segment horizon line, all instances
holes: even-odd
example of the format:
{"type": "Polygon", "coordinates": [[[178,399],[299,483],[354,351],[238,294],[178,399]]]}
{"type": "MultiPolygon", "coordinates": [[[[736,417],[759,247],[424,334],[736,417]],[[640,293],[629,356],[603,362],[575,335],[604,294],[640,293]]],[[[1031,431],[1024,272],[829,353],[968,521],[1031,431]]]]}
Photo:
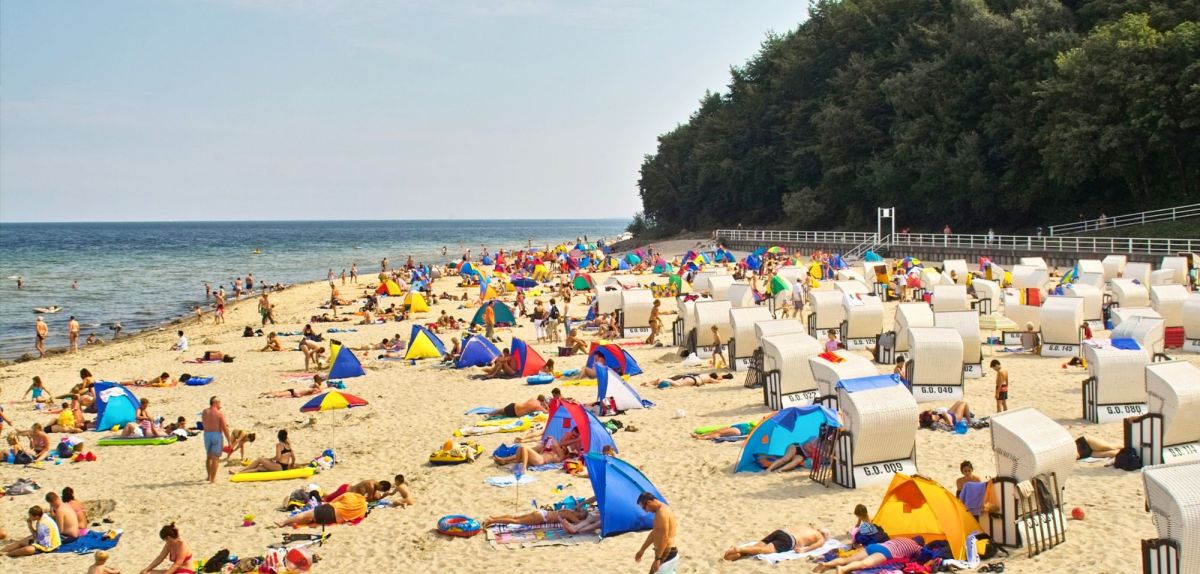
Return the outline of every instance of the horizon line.
{"type": "Polygon", "coordinates": [[[576,218],[547,217],[537,218],[422,218],[400,219],[385,218],[373,219],[231,219],[221,220],[199,219],[151,220],[48,220],[38,221],[32,220],[10,221],[0,220],[0,225],[53,224],[68,224],[79,223],[84,224],[115,223],[120,224],[127,223],[131,224],[140,223],[302,223],[325,222],[356,223],[379,222],[433,222],[460,221],[467,222],[490,221],[528,222],[545,221],[620,221],[633,220],[632,216],[626,217],[604,217],[576,218]]]}

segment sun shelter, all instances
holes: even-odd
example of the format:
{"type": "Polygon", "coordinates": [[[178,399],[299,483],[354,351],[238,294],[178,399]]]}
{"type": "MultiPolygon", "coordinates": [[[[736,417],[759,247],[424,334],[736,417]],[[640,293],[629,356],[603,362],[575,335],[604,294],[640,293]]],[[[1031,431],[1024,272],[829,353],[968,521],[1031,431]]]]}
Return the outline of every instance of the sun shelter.
{"type": "Polygon", "coordinates": [[[838,383],[843,380],[872,376],[877,374],[877,370],[871,361],[856,354],[842,351],[843,352],[824,352],[818,355],[809,357],[808,362],[818,393],[815,401],[835,411],[839,410],[835,390],[838,383]]]}
{"type": "Polygon", "coordinates": [[[989,487],[995,495],[997,510],[983,515],[987,530],[998,544],[1009,546],[1033,545],[1035,550],[1044,550],[1065,541],[1065,522],[1062,510],[1062,492],[1077,459],[1075,440],[1067,430],[1037,409],[1026,407],[995,414],[991,418],[991,434],[997,474],[989,487]],[[1044,501],[1039,495],[1025,499],[1018,487],[1020,483],[1033,480],[1041,481],[1049,495],[1044,501]]]}
{"type": "Polygon", "coordinates": [[[1151,271],[1150,286],[1170,285],[1174,284],[1175,271],[1171,269],[1160,269],[1151,271]]]}
{"type": "Polygon", "coordinates": [[[1085,301],[1080,297],[1057,296],[1049,296],[1041,308],[1041,330],[1042,344],[1041,355],[1051,357],[1070,357],[1079,355],[1082,338],[1081,325],[1084,319],[1083,307],[1085,301]]]}
{"type": "Polygon", "coordinates": [[[734,282],[733,277],[728,275],[720,274],[718,275],[709,276],[707,281],[708,291],[707,291],[714,300],[728,300],[730,288],[734,282]]]}
{"type": "Polygon", "coordinates": [[[1180,256],[1164,256],[1161,261],[1160,270],[1171,270],[1171,282],[1178,285],[1188,285],[1188,272],[1189,270],[1188,257],[1180,256]]]}
{"type": "Polygon", "coordinates": [[[834,482],[847,488],[855,488],[880,483],[895,473],[916,474],[915,449],[919,415],[919,408],[913,396],[895,375],[874,375],[841,380],[836,387],[836,400],[842,414],[843,426],[836,439],[832,460],[834,482]]]}
{"type": "Polygon", "coordinates": [[[387,279],[382,282],[376,290],[376,294],[380,295],[395,296],[399,296],[403,294],[401,287],[392,279],[387,279]]]}
{"type": "Polygon", "coordinates": [[[617,344],[601,344],[594,342],[590,345],[586,367],[593,368],[597,357],[602,357],[606,365],[621,375],[637,375],[643,372],[639,365],[629,352],[617,344]]]}
{"type": "Polygon", "coordinates": [[[1164,350],[1164,330],[1162,318],[1148,316],[1134,316],[1124,320],[1110,331],[1111,338],[1115,340],[1128,339],[1135,341],[1152,360],[1162,355],[1164,350]]]}
{"type": "Polygon", "coordinates": [[[1082,298],[1083,303],[1082,310],[1083,320],[1090,322],[1098,322],[1102,320],[1103,316],[1103,291],[1100,289],[1091,285],[1081,284],[1068,284],[1063,286],[1063,291],[1066,296],[1082,298]]]}
{"type": "Polygon", "coordinates": [[[753,307],[757,305],[754,291],[748,283],[740,282],[734,282],[728,287],[726,299],[730,301],[731,305],[735,308],[740,308],[753,307]]]}
{"type": "Polygon", "coordinates": [[[1145,466],[1190,461],[1200,461],[1200,368],[1188,362],[1176,360],[1149,364],[1145,368],[1145,389],[1147,397],[1147,413],[1125,421],[1125,446],[1137,449],[1145,466]]]}
{"type": "Polygon", "coordinates": [[[413,360],[429,358],[440,358],[445,355],[445,348],[440,338],[425,327],[414,323],[411,330],[410,339],[404,359],[407,360],[413,360]]]}
{"type": "Polygon", "coordinates": [[[1041,327],[1041,307],[1037,306],[1009,303],[1006,296],[1004,316],[1011,320],[1016,327],[1016,331],[1002,331],[1003,345],[1022,345],[1022,336],[1031,324],[1033,331],[1038,332],[1041,327]]]}
{"type": "Polygon", "coordinates": [[[545,365],[545,361],[533,348],[529,346],[522,340],[514,337],[511,344],[511,353],[515,358],[517,365],[516,377],[528,377],[538,374],[545,365]]]}
{"type": "Polygon", "coordinates": [[[580,448],[582,452],[600,454],[605,446],[611,446],[616,452],[617,448],[612,436],[601,421],[591,412],[577,402],[554,399],[550,403],[546,426],[543,432],[543,440],[548,436],[560,442],[565,435],[574,429],[578,428],[580,432],[580,448]]]}
{"type": "Polygon", "coordinates": [[[339,341],[330,340],[330,369],[327,376],[328,380],[333,380],[357,377],[362,376],[366,374],[358,358],[353,354],[352,350],[342,345],[339,341]]]}
{"type": "MultiPolygon", "coordinates": [[[[754,324],[754,349],[746,385],[753,388],[765,386],[765,374],[762,344],[762,338],[776,334],[799,333],[804,333],[803,323],[796,319],[774,319],[767,321],[759,321],[754,324]]],[[[764,393],[764,405],[766,399],[764,393]]]]}
{"type": "Polygon", "coordinates": [[[420,292],[413,290],[408,293],[403,300],[403,304],[408,307],[409,311],[415,313],[428,312],[430,308],[425,298],[420,292]]]}
{"type": "Polygon", "coordinates": [[[840,330],[842,323],[845,319],[845,308],[843,304],[843,293],[838,290],[814,290],[809,293],[812,311],[808,318],[808,331],[811,336],[818,337],[828,330],[840,330]]]}
{"type": "Polygon", "coordinates": [[[934,317],[932,309],[928,303],[917,302],[915,303],[901,303],[897,305],[894,320],[894,327],[896,334],[895,353],[904,354],[910,351],[911,345],[908,335],[908,330],[913,327],[934,327],[934,317]]]}
{"type": "Polygon", "coordinates": [[[622,337],[633,337],[648,336],[650,332],[650,317],[654,299],[653,293],[648,289],[638,288],[621,291],[621,306],[616,312],[616,319],[622,337]]]}
{"type": "Polygon", "coordinates": [[[1121,277],[1127,262],[1127,257],[1123,255],[1114,255],[1107,255],[1102,261],[1104,280],[1109,281],[1121,277]]]}
{"type": "MultiPolygon", "coordinates": [[[[715,300],[714,287],[710,282],[711,279],[720,276],[725,276],[725,270],[721,267],[698,272],[692,279],[692,287],[695,292],[710,294],[715,300]]],[[[729,282],[732,283],[732,277],[729,282]]]]}
{"type": "Polygon", "coordinates": [[[763,456],[778,457],[784,454],[789,446],[802,445],[819,437],[823,426],[836,428],[840,426],[837,413],[816,404],[783,408],[757,425],[745,441],[735,467],[735,472],[760,472],[764,470],[756,457],[763,456]]]}
{"type": "Polygon", "coordinates": [[[1113,300],[1122,308],[1127,308],[1148,307],[1150,303],[1147,283],[1137,283],[1129,278],[1115,278],[1110,281],[1113,300]]]}
{"type": "Polygon", "coordinates": [[[475,367],[484,366],[489,364],[495,359],[500,356],[500,352],[495,345],[482,336],[477,335],[468,337],[462,344],[462,349],[455,363],[456,368],[475,367]]]}
{"type": "Polygon", "coordinates": [[[572,281],[572,288],[577,291],[587,291],[594,288],[594,282],[590,275],[586,273],[579,273],[572,281]]]}
{"type": "Polygon", "coordinates": [[[714,342],[712,331],[713,326],[717,328],[717,339],[724,344],[732,334],[732,327],[729,322],[729,312],[732,307],[729,301],[701,300],[696,302],[693,308],[695,316],[695,335],[693,351],[701,358],[707,359],[712,355],[714,342]]]}
{"type": "Polygon", "coordinates": [[[1020,265],[1033,267],[1045,270],[1049,268],[1043,257],[1022,257],[1018,260],[1020,265]]]}
{"type": "Polygon", "coordinates": [[[1190,294],[1187,287],[1181,284],[1173,284],[1171,285],[1157,285],[1149,288],[1149,295],[1151,307],[1157,311],[1163,318],[1165,329],[1183,327],[1183,306],[1190,294]]]}
{"type": "Polygon", "coordinates": [[[1191,293],[1188,299],[1181,308],[1181,314],[1185,339],[1183,349],[1190,352],[1200,352],[1200,293],[1191,293]]]}
{"type": "Polygon", "coordinates": [[[943,540],[947,542],[955,560],[966,560],[968,554],[967,543],[970,535],[981,530],[979,523],[955,495],[930,478],[898,473],[893,476],[883,499],[872,521],[891,536],[922,537],[927,544],[932,541],[943,540]]]}
{"type": "Polygon", "coordinates": [[[883,303],[878,297],[872,294],[857,294],[843,297],[843,310],[845,318],[839,329],[841,338],[846,347],[853,350],[865,349],[876,343],[877,338],[882,331],[883,323],[883,303]]]}
{"type": "Polygon", "coordinates": [[[933,287],[932,292],[931,303],[934,311],[952,311],[969,310],[970,306],[965,285],[937,285],[933,287]]]}
{"type": "Polygon", "coordinates": [[[858,270],[850,269],[843,269],[835,272],[835,289],[847,290],[839,285],[848,285],[854,283],[859,284],[853,288],[855,293],[866,292],[872,292],[871,285],[866,279],[858,270]]]}
{"type": "Polygon", "coordinates": [[[807,362],[808,358],[820,354],[824,349],[816,339],[804,333],[788,333],[765,336],[761,339],[763,354],[764,402],[769,408],[776,410],[789,406],[810,404],[817,396],[817,389],[807,362]]]}
{"type": "Polygon", "coordinates": [[[1125,321],[1133,318],[1142,317],[1156,319],[1161,319],[1162,317],[1158,312],[1149,307],[1120,307],[1111,309],[1110,318],[1113,328],[1115,328],[1125,321]]]}
{"type": "Polygon", "coordinates": [[[606,537],[628,532],[648,530],[652,528],[654,515],[642,509],[637,502],[642,493],[648,492],[663,503],[667,501],[645,475],[634,466],[618,458],[599,454],[588,454],[584,459],[592,489],[596,498],[597,510],[601,519],[601,536],[606,537]]]}
{"type": "Polygon", "coordinates": [[[1084,355],[1090,377],[1084,381],[1082,390],[1083,404],[1083,418],[1094,423],[1113,422],[1144,413],[1146,407],[1145,368],[1150,362],[1148,355],[1135,343],[1123,343],[1120,347],[1114,346],[1111,340],[1097,339],[1084,344],[1084,355]]]}
{"type": "Polygon", "coordinates": [[[1151,277],[1153,270],[1152,264],[1140,262],[1127,262],[1123,272],[1123,278],[1131,280],[1137,280],[1143,285],[1147,286],[1151,285],[1151,277]]]}
{"type": "Polygon", "coordinates": [[[945,327],[911,327],[909,331],[910,342],[912,346],[906,366],[907,380],[914,396],[918,402],[940,402],[961,400],[963,396],[963,340],[957,329],[945,327]]]}
{"type": "Polygon", "coordinates": [[[1175,574],[1200,572],[1200,513],[1200,499],[1197,495],[1196,485],[1200,483],[1200,461],[1148,468],[1143,471],[1143,477],[1147,511],[1152,512],[1152,521],[1156,527],[1158,538],[1141,540],[1143,570],[1144,574],[1175,574]]]}
{"type": "Polygon", "coordinates": [[[962,340],[962,348],[963,374],[965,378],[979,378],[985,376],[982,364],[982,344],[980,334],[980,325],[978,312],[970,310],[960,310],[958,311],[949,311],[935,312],[935,327],[943,327],[955,329],[962,340]]]}
{"type": "Polygon", "coordinates": [[[473,316],[471,323],[473,325],[484,325],[483,317],[486,305],[492,305],[496,324],[498,326],[511,326],[516,324],[515,316],[511,308],[503,302],[498,300],[491,300],[483,303],[473,316]]]}
{"type": "Polygon", "coordinates": [[[751,365],[753,354],[759,348],[755,331],[755,323],[773,320],[770,311],[764,307],[758,306],[734,308],[729,309],[729,322],[732,335],[728,342],[728,356],[732,369],[740,371],[748,369],[751,365]]]}
{"type": "Polygon", "coordinates": [[[119,384],[111,382],[96,382],[94,386],[96,413],[94,430],[104,432],[119,430],[127,424],[136,421],[136,412],[140,405],[139,399],[127,388],[119,384]]]}
{"type": "Polygon", "coordinates": [[[597,402],[614,407],[620,411],[645,408],[653,406],[651,402],[644,400],[629,383],[611,368],[607,367],[597,368],[597,402]]]}

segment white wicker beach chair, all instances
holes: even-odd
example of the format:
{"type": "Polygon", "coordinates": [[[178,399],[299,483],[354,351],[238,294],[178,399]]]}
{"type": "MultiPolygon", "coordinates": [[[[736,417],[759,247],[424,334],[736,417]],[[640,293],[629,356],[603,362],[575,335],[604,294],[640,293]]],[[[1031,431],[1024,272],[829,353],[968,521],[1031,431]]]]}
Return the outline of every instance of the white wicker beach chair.
{"type": "Polygon", "coordinates": [[[910,327],[908,331],[911,348],[907,365],[907,379],[918,402],[957,400],[963,397],[963,339],[955,328],[931,327],[910,327]]]}
{"type": "Polygon", "coordinates": [[[1076,266],[1080,274],[1087,273],[1097,273],[1103,276],[1105,272],[1104,263],[1098,259],[1079,259],[1076,266]]]}
{"type": "Polygon", "coordinates": [[[924,289],[931,292],[933,287],[944,282],[949,283],[948,279],[945,279],[940,272],[932,268],[923,268],[920,274],[921,283],[924,289]]]}
{"type": "Polygon", "coordinates": [[[1084,321],[1100,321],[1103,317],[1103,291],[1095,286],[1079,283],[1075,284],[1068,284],[1063,286],[1063,292],[1068,296],[1081,298],[1083,302],[1082,312],[1084,321]]]}
{"type": "Polygon", "coordinates": [[[843,380],[871,376],[878,374],[877,370],[872,361],[850,352],[840,351],[836,353],[844,361],[835,363],[821,356],[812,356],[807,360],[818,391],[818,402],[834,410],[838,410],[835,393],[837,383],[843,380]]]}
{"type": "Polygon", "coordinates": [[[941,284],[933,287],[931,303],[934,311],[950,311],[969,310],[970,306],[965,286],[952,284],[941,284]]]}
{"type": "Polygon", "coordinates": [[[920,303],[901,303],[897,305],[894,320],[894,328],[896,335],[895,352],[900,353],[908,353],[911,347],[908,333],[910,328],[917,327],[934,327],[934,317],[932,309],[928,303],[918,302],[920,303]]]}
{"type": "Polygon", "coordinates": [[[712,327],[716,326],[718,330],[718,337],[722,344],[728,341],[732,333],[732,327],[729,322],[729,312],[731,308],[730,301],[706,300],[698,300],[693,308],[695,317],[695,353],[702,358],[707,358],[711,356],[713,350],[712,327]]]}
{"type": "Polygon", "coordinates": [[[708,291],[714,300],[728,300],[729,292],[730,288],[734,282],[732,276],[728,275],[717,275],[708,277],[707,284],[708,291]]]}
{"type": "Polygon", "coordinates": [[[853,291],[856,292],[872,292],[871,284],[873,283],[873,278],[869,282],[858,270],[852,269],[846,269],[842,270],[837,270],[835,274],[835,284],[846,283],[859,283],[864,291],[853,291]]]}
{"type": "Polygon", "coordinates": [[[1109,281],[1113,299],[1121,308],[1142,307],[1149,307],[1149,298],[1148,283],[1136,284],[1131,278],[1115,278],[1109,281]]]}
{"type": "Polygon", "coordinates": [[[1183,324],[1185,340],[1184,345],[1184,351],[1200,352],[1200,293],[1191,293],[1181,309],[1181,315],[1183,324]]]}
{"type": "Polygon", "coordinates": [[[1041,257],[1023,257],[1019,259],[1019,264],[1023,266],[1028,266],[1038,268],[1043,270],[1047,270],[1048,266],[1045,260],[1041,257]]]}
{"type": "Polygon", "coordinates": [[[1056,357],[1079,356],[1081,341],[1081,325],[1084,319],[1083,307],[1085,302],[1081,297],[1058,296],[1049,296],[1041,308],[1041,317],[1042,355],[1056,357]]]}
{"type": "Polygon", "coordinates": [[[1147,306],[1137,307],[1126,307],[1125,306],[1112,308],[1110,317],[1114,328],[1126,320],[1137,317],[1143,317],[1160,319],[1163,317],[1155,310],[1147,306]]]}
{"type": "Polygon", "coordinates": [[[790,283],[795,284],[800,282],[808,277],[808,271],[807,267],[799,266],[784,266],[779,268],[776,272],[777,275],[787,279],[790,283]]]}
{"type": "Polygon", "coordinates": [[[1179,285],[1188,285],[1188,257],[1176,256],[1166,256],[1162,258],[1160,270],[1168,270],[1172,271],[1172,282],[1179,285]]]}
{"type": "Polygon", "coordinates": [[[1121,277],[1127,262],[1127,257],[1123,255],[1114,255],[1107,255],[1102,261],[1104,272],[1104,277],[1106,281],[1121,277]]]}
{"type": "Polygon", "coordinates": [[[942,264],[943,273],[950,275],[952,271],[957,278],[956,284],[963,286],[967,285],[967,277],[969,273],[969,269],[966,260],[962,259],[953,259],[951,260],[944,260],[942,264]]]}
{"type": "Polygon", "coordinates": [[[1015,265],[1011,271],[1012,281],[1012,286],[1018,290],[1031,289],[1038,289],[1044,298],[1047,291],[1047,285],[1049,282],[1049,276],[1046,268],[1026,265],[1015,265]]]}
{"type": "Polygon", "coordinates": [[[997,475],[992,481],[997,493],[998,510],[980,517],[995,542],[1008,546],[1032,545],[1044,550],[1065,540],[1065,522],[1062,513],[1062,498],[1063,490],[1075,463],[1077,452],[1073,437],[1059,424],[1034,408],[1028,407],[1003,412],[992,416],[990,420],[992,441],[997,475]],[[1054,507],[1035,510],[1032,516],[1028,506],[1022,505],[1019,484],[1040,477],[1048,479],[1054,507]]]}
{"type": "Polygon", "coordinates": [[[1041,308],[1037,306],[1015,304],[1011,304],[1005,303],[1004,315],[1013,321],[1022,332],[1026,329],[1026,325],[1032,323],[1035,331],[1041,330],[1041,308]]]}
{"type": "Polygon", "coordinates": [[[1126,446],[1133,447],[1139,451],[1144,465],[1200,460],[1200,368],[1186,361],[1169,361],[1149,364],[1145,368],[1147,403],[1147,413],[1134,419],[1126,420],[1125,427],[1126,446]]]}
{"type": "Polygon", "coordinates": [[[712,277],[718,276],[722,276],[726,274],[724,268],[712,268],[696,273],[692,280],[692,285],[693,291],[697,293],[712,294],[712,288],[709,281],[712,277]]]}
{"type": "Polygon", "coordinates": [[[804,333],[787,333],[764,336],[761,340],[763,351],[763,365],[765,381],[764,390],[764,401],[769,408],[776,410],[789,406],[810,405],[817,395],[817,391],[807,359],[824,351],[823,346],[814,338],[804,333]]]}
{"type": "Polygon", "coordinates": [[[734,308],[752,307],[756,305],[754,293],[751,287],[748,283],[740,282],[734,282],[728,288],[726,298],[734,308]]]}
{"type": "Polygon", "coordinates": [[[1158,538],[1142,540],[1143,574],[1179,574],[1200,572],[1200,493],[1200,462],[1192,462],[1146,468],[1143,473],[1147,509],[1152,513],[1152,520],[1157,530],[1158,538]]]}
{"type": "MultiPolygon", "coordinates": [[[[849,271],[848,273],[855,276],[844,280],[837,280],[833,282],[834,289],[842,293],[851,295],[862,294],[872,294],[873,292],[869,285],[864,280],[857,276],[857,272],[849,271]]],[[[846,272],[845,270],[838,273],[846,272]]]]}
{"type": "Polygon", "coordinates": [[[1150,286],[1150,305],[1162,316],[1165,328],[1183,327],[1183,307],[1189,296],[1189,291],[1184,285],[1178,284],[1150,286]]]}
{"type": "Polygon", "coordinates": [[[915,473],[915,438],[918,427],[919,407],[911,394],[901,384],[848,393],[845,388],[838,388],[837,397],[844,423],[835,447],[834,482],[849,489],[888,482],[896,472],[915,473]]]}
{"type": "Polygon", "coordinates": [[[1124,268],[1122,278],[1131,280],[1135,279],[1147,286],[1151,284],[1151,275],[1153,271],[1153,267],[1150,263],[1136,262],[1127,262],[1124,268]]]}
{"type": "MultiPolygon", "coordinates": [[[[749,367],[754,353],[759,347],[755,329],[755,323],[774,320],[767,307],[757,306],[750,307],[732,308],[728,311],[730,327],[733,333],[728,343],[729,350],[728,357],[735,370],[744,370],[749,367]]],[[[799,322],[791,321],[795,323],[799,328],[799,322]]]]}
{"type": "Polygon", "coordinates": [[[678,309],[676,318],[672,325],[672,329],[675,346],[681,349],[686,349],[690,351],[692,347],[691,339],[694,333],[695,325],[695,300],[684,300],[682,297],[677,299],[677,303],[678,309]]]}
{"type": "Polygon", "coordinates": [[[1175,274],[1174,270],[1167,269],[1165,270],[1161,269],[1152,271],[1149,285],[1156,286],[1170,285],[1175,284],[1175,274]]]}
{"type": "Polygon", "coordinates": [[[622,337],[631,337],[649,335],[650,329],[649,321],[654,300],[653,293],[648,289],[639,288],[620,291],[621,297],[621,306],[617,314],[622,337]]]}
{"type": "Polygon", "coordinates": [[[973,279],[971,285],[975,291],[975,295],[980,305],[979,310],[980,314],[989,314],[1000,311],[1001,289],[999,283],[995,281],[984,279],[973,279]]]}
{"type": "Polygon", "coordinates": [[[597,294],[597,313],[602,314],[612,313],[621,308],[622,294],[622,289],[608,290],[602,287],[597,294]]]}
{"type": "Polygon", "coordinates": [[[1149,356],[1142,350],[1125,350],[1114,348],[1104,340],[1097,340],[1093,343],[1085,343],[1083,347],[1090,377],[1084,381],[1082,390],[1083,418],[1094,423],[1111,422],[1133,416],[1144,414],[1146,401],[1145,368],[1150,362],[1149,356]]]}
{"type": "Polygon", "coordinates": [[[874,295],[863,294],[853,298],[848,297],[843,300],[845,319],[841,327],[841,335],[843,343],[850,349],[863,349],[875,343],[876,337],[882,332],[884,311],[882,301],[874,295]]]}
{"type": "Polygon", "coordinates": [[[1109,332],[1112,339],[1127,338],[1137,341],[1152,360],[1164,352],[1165,342],[1165,331],[1162,319],[1150,316],[1148,314],[1125,318],[1109,332]]]}
{"type": "Polygon", "coordinates": [[[845,319],[845,309],[842,304],[843,293],[839,290],[814,290],[809,293],[812,312],[808,319],[809,334],[818,337],[825,331],[831,329],[838,330],[845,319]]]}
{"type": "Polygon", "coordinates": [[[984,375],[982,364],[982,343],[980,333],[979,316],[977,312],[969,310],[961,310],[957,311],[934,311],[934,326],[954,329],[960,336],[962,343],[962,357],[964,376],[970,378],[978,378],[984,375]]]}
{"type": "Polygon", "coordinates": [[[757,346],[761,348],[761,341],[764,337],[777,334],[796,333],[804,333],[804,325],[797,319],[773,319],[765,321],[759,321],[754,324],[755,335],[757,342],[757,346]]]}

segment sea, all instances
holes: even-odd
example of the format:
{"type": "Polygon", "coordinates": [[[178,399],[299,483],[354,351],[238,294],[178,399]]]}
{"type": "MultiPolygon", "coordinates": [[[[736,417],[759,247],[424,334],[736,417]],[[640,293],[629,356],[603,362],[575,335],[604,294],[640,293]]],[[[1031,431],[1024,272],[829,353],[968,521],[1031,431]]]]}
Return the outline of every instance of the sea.
{"type": "Polygon", "coordinates": [[[611,239],[624,232],[628,219],[584,219],[576,220],[461,220],[64,223],[0,223],[0,359],[12,360],[34,351],[35,307],[61,306],[62,312],[43,315],[50,327],[49,348],[66,347],[67,322],[73,314],[81,324],[81,340],[90,333],[111,340],[111,325],[120,322],[123,335],[163,327],[173,320],[190,314],[196,304],[209,311],[204,282],[231,292],[234,279],[254,274],[256,291],[262,283],[292,284],[325,279],[330,269],[338,276],[357,262],[359,274],[372,280],[379,270],[382,257],[388,257],[390,267],[402,265],[410,255],[418,262],[437,264],[459,259],[468,248],[477,259],[483,245],[490,250],[555,245],[563,241],[611,239]],[[22,277],[23,288],[17,289],[17,278],[22,277]]]}

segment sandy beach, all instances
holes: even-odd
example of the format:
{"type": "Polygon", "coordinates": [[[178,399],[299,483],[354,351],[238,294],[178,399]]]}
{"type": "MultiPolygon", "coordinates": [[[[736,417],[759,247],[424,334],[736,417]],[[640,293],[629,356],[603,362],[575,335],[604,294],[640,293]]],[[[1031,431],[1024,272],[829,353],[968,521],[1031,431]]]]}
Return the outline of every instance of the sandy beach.
{"type": "MultiPolygon", "coordinates": [[[[211,396],[220,396],[232,428],[257,432],[259,440],[247,448],[247,457],[271,456],[274,431],[287,428],[300,462],[336,447],[339,464],[311,479],[329,491],[341,484],[404,474],[417,500],[411,508],[377,508],[360,525],[331,527],[332,539],[318,551],[323,560],[315,572],[462,572],[567,569],[582,572],[644,572],[649,564],[633,562],[645,534],[631,532],[595,544],[533,548],[492,547],[481,537],[452,540],[433,531],[438,519],[447,514],[486,515],[531,510],[531,500],[544,504],[566,495],[591,496],[589,481],[558,472],[534,473],[537,481],[518,490],[488,486],[483,479],[510,473],[485,458],[472,464],[434,468],[426,460],[457,429],[478,419],[464,412],[478,406],[498,407],[549,392],[550,386],[528,386],[524,380],[470,380],[478,370],[437,368],[432,360],[410,363],[375,359],[379,351],[356,351],[368,375],[346,380],[346,390],[371,402],[367,407],[312,416],[298,412],[305,399],[258,399],[258,393],[306,385],[304,380],[288,376],[304,370],[296,336],[283,337],[284,352],[259,352],[265,338],[242,338],[244,326],[260,327],[254,298],[229,306],[225,325],[189,320],[182,325],[192,347],[185,353],[168,350],[176,338],[173,329],[0,369],[0,399],[9,418],[22,429],[52,417],[18,400],[34,375],[40,375],[54,394],[64,393],[78,381],[79,368],[88,368],[101,380],[148,378],[161,372],[213,376],[216,381],[205,387],[134,388],[155,416],[197,418],[211,396]],[[233,363],[184,364],[209,349],[235,356],[233,363]]],[[[851,490],[812,483],[805,474],[733,474],[739,445],[695,441],[688,434],[694,427],[759,419],[768,413],[759,390],[744,389],[740,372],[732,382],[698,388],[637,390],[658,408],[631,411],[618,418],[640,430],[614,434],[622,458],[639,468],[657,486],[679,517],[680,572],[807,572],[811,565],[797,561],[772,566],[757,560],[722,562],[723,549],[793,525],[812,523],[842,535],[854,524],[852,508],[860,503],[875,511],[885,487],[851,490]]],[[[199,559],[226,548],[238,556],[260,555],[284,532],[268,525],[283,516],[276,508],[303,480],[234,484],[222,475],[215,486],[205,483],[200,437],[173,445],[118,448],[96,447],[100,433],[81,434],[98,461],[47,466],[40,470],[0,464],[0,484],[31,477],[44,488],[33,496],[5,497],[0,507],[0,525],[12,536],[25,535],[24,512],[47,492],[71,486],[82,501],[112,501],[111,526],[125,532],[109,563],[124,572],[137,572],[155,557],[162,545],[156,533],[163,524],[175,522],[199,559]],[[242,527],[244,514],[255,514],[257,525],[242,527]]],[[[1005,560],[1009,572],[1129,572],[1139,564],[1139,541],[1156,533],[1144,505],[1140,473],[1080,462],[1066,484],[1067,507],[1083,507],[1087,519],[1068,522],[1067,543],[1029,560],[1020,549],[1005,560]]],[[[1087,375],[1082,368],[1062,366],[1064,359],[1004,354],[1012,380],[1009,408],[1036,407],[1072,432],[1120,441],[1121,424],[1088,425],[1080,416],[1080,383],[1087,375]]],[[[919,430],[916,459],[920,473],[952,487],[961,461],[972,460],[980,477],[996,474],[988,429],[961,434],[919,430]]],[[[280,332],[299,331],[329,295],[328,285],[320,281],[272,294],[280,332]]],[[[632,378],[634,385],[684,371],[667,332],[665,347],[629,346],[646,373],[632,378]]],[[[3,572],[84,572],[92,560],[89,556],[55,554],[0,561],[3,572]]],[[[320,333],[333,326],[357,330],[329,336],[356,348],[399,334],[407,339],[412,321],[379,325],[313,324],[320,333]]],[[[966,398],[978,415],[994,412],[992,377],[966,382],[966,398]]],[[[461,302],[441,302],[417,322],[431,322],[442,310],[469,321],[476,308],[460,308],[461,302]]],[[[533,326],[523,317],[516,328],[499,332],[506,345],[513,335],[533,342],[533,326]]],[[[583,402],[595,401],[596,387],[561,386],[565,395],[583,402]]],[[[438,280],[434,291],[477,296],[478,288],[454,288],[455,278],[438,280]]],[[[489,452],[512,435],[495,434],[476,438],[489,452]]],[[[569,306],[573,318],[586,313],[585,296],[576,294],[569,306]]],[[[586,357],[556,358],[560,370],[581,367],[586,357]]],[[[532,344],[546,358],[554,357],[554,344],[532,344]]],[[[656,245],[665,253],[683,252],[685,244],[656,245]]],[[[984,362],[1000,356],[995,347],[984,346],[984,362]]],[[[353,284],[340,288],[346,299],[360,294],[353,284]]],[[[643,284],[666,279],[648,274],[635,277],[643,284]]],[[[1200,365],[1200,357],[1176,352],[1172,355],[1200,365]]],[[[890,328],[895,303],[885,312],[885,329],[890,328]]],[[[675,301],[663,298],[664,309],[673,313],[675,301]]],[[[359,287],[377,283],[375,277],[365,277],[359,287]]]]}

